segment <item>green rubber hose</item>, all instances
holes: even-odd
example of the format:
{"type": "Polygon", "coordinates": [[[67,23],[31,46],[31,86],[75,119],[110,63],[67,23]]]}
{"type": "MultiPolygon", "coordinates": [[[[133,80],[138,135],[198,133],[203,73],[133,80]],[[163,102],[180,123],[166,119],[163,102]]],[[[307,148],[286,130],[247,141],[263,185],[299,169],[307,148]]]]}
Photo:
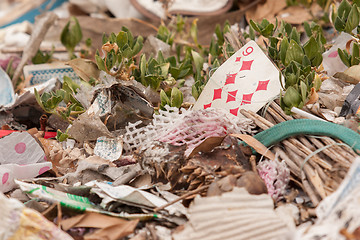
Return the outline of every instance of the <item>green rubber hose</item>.
{"type": "Polygon", "coordinates": [[[303,119],[296,119],[279,123],[270,128],[263,131],[257,134],[253,137],[259,141],[264,145],[268,147],[290,137],[301,135],[311,135],[326,136],[339,139],[348,145],[358,154],[360,154],[360,135],[354,131],[341,125],[336,124],[334,123],[317,120],[303,119]]]}

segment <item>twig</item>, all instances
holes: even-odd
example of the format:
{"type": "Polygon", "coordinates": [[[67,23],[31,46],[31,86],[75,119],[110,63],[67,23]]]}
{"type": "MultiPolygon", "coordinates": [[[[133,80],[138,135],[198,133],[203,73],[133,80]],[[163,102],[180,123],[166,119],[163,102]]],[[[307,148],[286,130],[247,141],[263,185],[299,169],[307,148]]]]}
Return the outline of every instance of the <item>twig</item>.
{"type": "Polygon", "coordinates": [[[31,58],[35,56],[45,35],[50,27],[55,21],[58,18],[56,14],[52,12],[48,12],[43,17],[36,19],[35,26],[33,32],[29,41],[24,49],[24,53],[20,62],[14,73],[12,81],[14,88],[16,85],[17,81],[20,76],[25,65],[31,58]]]}
{"type": "Polygon", "coordinates": [[[57,214],[58,212],[57,218],[58,216],[57,220],[57,224],[59,228],[62,220],[62,211],[60,203],[57,203],[57,214]]]}
{"type": "Polygon", "coordinates": [[[148,26],[156,31],[158,31],[158,28],[154,25],[148,22],[144,21],[140,19],[135,18],[131,18],[132,21],[138,22],[144,25],[148,26]]]}
{"type": "Polygon", "coordinates": [[[209,187],[209,185],[205,185],[205,186],[200,187],[194,190],[190,191],[189,192],[174,200],[164,205],[154,209],[154,212],[157,212],[164,209],[169,206],[181,200],[185,199],[190,196],[194,194],[200,193],[201,192],[209,187]]]}

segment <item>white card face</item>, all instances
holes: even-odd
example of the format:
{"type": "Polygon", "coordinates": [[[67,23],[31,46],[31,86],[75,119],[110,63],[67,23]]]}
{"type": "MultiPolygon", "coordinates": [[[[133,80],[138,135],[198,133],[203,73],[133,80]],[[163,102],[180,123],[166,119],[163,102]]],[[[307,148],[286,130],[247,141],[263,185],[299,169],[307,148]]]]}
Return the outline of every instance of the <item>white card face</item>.
{"type": "Polygon", "coordinates": [[[194,109],[205,109],[209,107],[226,109],[235,116],[242,116],[239,111],[241,109],[251,110],[256,112],[270,100],[280,94],[281,84],[279,78],[279,71],[253,40],[245,45],[216,70],[204,88],[200,96],[194,106],[194,109]]]}

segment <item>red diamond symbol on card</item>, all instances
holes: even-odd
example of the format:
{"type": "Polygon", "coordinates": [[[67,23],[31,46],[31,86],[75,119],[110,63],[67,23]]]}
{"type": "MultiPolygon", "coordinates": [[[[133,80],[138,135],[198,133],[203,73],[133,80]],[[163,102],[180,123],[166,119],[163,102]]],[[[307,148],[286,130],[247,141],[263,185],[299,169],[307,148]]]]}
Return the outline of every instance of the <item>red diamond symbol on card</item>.
{"type": "Polygon", "coordinates": [[[210,107],[211,107],[212,103],[207,104],[203,105],[204,109],[206,109],[210,107]]]}
{"type": "Polygon", "coordinates": [[[232,91],[228,92],[228,94],[227,101],[225,102],[235,101],[236,99],[236,95],[238,90],[234,90],[236,91],[232,91]]]}
{"type": "Polygon", "coordinates": [[[240,62],[241,58],[242,57],[236,57],[235,63],[236,62],[240,62]]]}
{"type": "Polygon", "coordinates": [[[250,104],[251,104],[251,100],[254,93],[250,93],[252,94],[243,94],[243,98],[241,104],[241,105],[250,104]]]}
{"type": "Polygon", "coordinates": [[[240,70],[240,71],[247,70],[251,70],[251,66],[254,60],[250,60],[252,61],[243,61],[242,66],[240,70]]]}
{"type": "Polygon", "coordinates": [[[267,81],[259,81],[258,84],[256,91],[265,90],[267,90],[267,87],[270,80],[265,80],[267,81]]]}
{"type": "Polygon", "coordinates": [[[218,88],[220,89],[214,89],[214,93],[213,100],[220,99],[221,99],[222,88],[218,88]]]}
{"type": "Polygon", "coordinates": [[[232,109],[230,109],[230,113],[236,116],[238,115],[239,106],[238,108],[232,109]]]}
{"type": "Polygon", "coordinates": [[[237,74],[238,73],[233,73],[235,74],[227,74],[227,76],[226,80],[225,85],[230,84],[234,84],[235,82],[235,78],[237,74]]]}

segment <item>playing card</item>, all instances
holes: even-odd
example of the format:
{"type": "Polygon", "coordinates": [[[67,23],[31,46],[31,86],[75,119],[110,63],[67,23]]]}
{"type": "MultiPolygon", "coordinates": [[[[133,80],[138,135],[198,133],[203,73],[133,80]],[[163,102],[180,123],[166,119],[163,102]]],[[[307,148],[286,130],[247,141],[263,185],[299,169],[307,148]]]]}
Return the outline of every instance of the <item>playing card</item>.
{"type": "Polygon", "coordinates": [[[63,81],[63,77],[66,76],[70,77],[71,79],[75,81],[79,80],[79,78],[72,68],[72,67],[69,66],[62,62],[53,62],[55,63],[47,64],[26,65],[23,70],[24,74],[25,79],[26,78],[30,75],[32,75],[29,86],[34,85],[46,82],[47,81],[52,78],[56,78],[60,80],[61,81],[63,81]]]}
{"type": "Polygon", "coordinates": [[[223,64],[219,67],[209,80],[194,106],[194,109],[205,109],[210,107],[226,109],[235,116],[242,116],[239,111],[241,109],[251,110],[255,112],[280,93],[281,85],[279,77],[279,71],[275,66],[254,41],[250,41],[232,56],[223,64]]]}

